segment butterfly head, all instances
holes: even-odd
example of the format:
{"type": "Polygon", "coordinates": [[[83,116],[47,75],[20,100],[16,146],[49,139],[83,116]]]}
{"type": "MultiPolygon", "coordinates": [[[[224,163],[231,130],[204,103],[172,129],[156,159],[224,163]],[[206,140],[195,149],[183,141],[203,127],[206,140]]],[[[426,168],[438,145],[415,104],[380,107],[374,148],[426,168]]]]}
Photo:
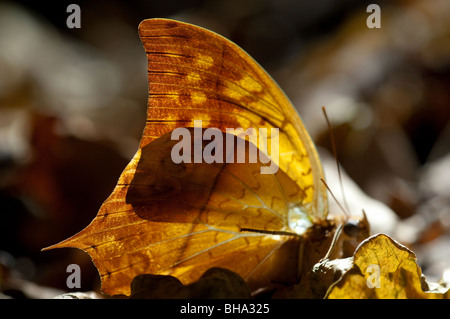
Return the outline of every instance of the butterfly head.
{"type": "Polygon", "coordinates": [[[358,217],[353,216],[351,217],[347,216],[346,215],[344,219],[336,229],[336,243],[332,244],[334,246],[339,247],[339,249],[332,249],[336,252],[331,255],[337,258],[344,258],[352,256],[357,246],[365,239],[370,236],[370,225],[368,221],[367,217],[364,210],[362,216],[358,217]]]}

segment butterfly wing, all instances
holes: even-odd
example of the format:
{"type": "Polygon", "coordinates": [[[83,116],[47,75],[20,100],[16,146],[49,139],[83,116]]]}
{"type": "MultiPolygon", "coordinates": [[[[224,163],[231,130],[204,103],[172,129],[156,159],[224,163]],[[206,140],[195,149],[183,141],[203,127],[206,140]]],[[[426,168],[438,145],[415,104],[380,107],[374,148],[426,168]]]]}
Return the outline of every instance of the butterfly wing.
{"type": "Polygon", "coordinates": [[[162,19],[150,19],[142,22],[138,29],[148,58],[149,106],[146,125],[140,147],[149,143],[155,138],[180,126],[193,126],[193,120],[202,120],[203,127],[216,127],[223,131],[227,128],[279,128],[279,167],[291,177],[306,193],[304,204],[310,203],[310,207],[306,208],[312,216],[324,219],[327,213],[326,190],[320,180],[323,175],[321,164],[315,147],[299,116],[287,97],[264,69],[243,50],[233,43],[220,35],[199,27],[177,21],[162,19]]]}
{"type": "MultiPolygon", "coordinates": [[[[320,179],[323,175],[316,150],[297,113],[281,90],[264,70],[240,48],[226,39],[210,31],[188,24],[166,19],[143,20],[138,29],[148,57],[149,100],[148,115],[139,150],[123,172],[114,191],[101,207],[98,214],[89,226],[74,236],[52,247],[78,247],[89,253],[102,278],[102,290],[109,294],[129,294],[131,280],[137,275],[143,273],[174,275],[186,284],[194,281],[207,269],[216,266],[225,267],[239,273],[254,287],[267,284],[269,279],[279,278],[296,271],[297,255],[285,252],[299,250],[291,236],[279,235],[284,231],[289,231],[289,209],[294,205],[299,207],[313,219],[324,219],[327,212],[326,194],[320,179]],[[220,129],[219,140],[226,142],[226,128],[279,128],[279,159],[271,158],[280,168],[275,174],[261,174],[261,167],[267,166],[258,159],[255,163],[187,163],[175,164],[171,157],[171,151],[177,141],[171,140],[171,132],[178,127],[194,127],[194,120],[201,120],[204,128],[212,127],[220,129]],[[278,232],[278,236],[241,230],[252,229],[278,232]]],[[[234,144],[233,153],[237,154],[242,146],[248,160],[250,156],[250,141],[234,144]]],[[[192,138],[189,144],[194,145],[196,139],[192,138]]],[[[259,130],[254,132],[259,139],[259,130]]]]}

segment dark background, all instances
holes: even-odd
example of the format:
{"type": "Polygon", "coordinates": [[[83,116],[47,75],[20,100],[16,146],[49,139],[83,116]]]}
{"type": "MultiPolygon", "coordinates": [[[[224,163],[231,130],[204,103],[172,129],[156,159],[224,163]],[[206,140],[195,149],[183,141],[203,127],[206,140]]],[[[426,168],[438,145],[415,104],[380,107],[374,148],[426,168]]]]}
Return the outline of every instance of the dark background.
{"type": "Polygon", "coordinates": [[[330,138],[320,107],[325,106],[332,122],[339,160],[347,173],[368,195],[390,207],[400,220],[392,236],[415,250],[424,273],[437,280],[449,265],[450,191],[450,5],[447,1],[376,1],[381,7],[381,29],[369,29],[366,25],[366,6],[374,1],[345,0],[300,1],[296,0],[232,1],[78,1],[81,8],[81,29],[69,29],[66,25],[68,2],[23,1],[0,2],[0,291],[3,295],[18,298],[50,297],[66,290],[66,266],[75,262],[82,267],[82,291],[99,289],[98,275],[87,254],[71,248],[45,252],[39,250],[77,233],[94,218],[101,204],[112,191],[122,170],[136,151],[145,121],[147,98],[146,57],[137,33],[137,26],[143,19],[155,17],[173,18],[202,26],[217,32],[241,46],[273,76],[295,105],[317,145],[330,150],[330,138]]]}

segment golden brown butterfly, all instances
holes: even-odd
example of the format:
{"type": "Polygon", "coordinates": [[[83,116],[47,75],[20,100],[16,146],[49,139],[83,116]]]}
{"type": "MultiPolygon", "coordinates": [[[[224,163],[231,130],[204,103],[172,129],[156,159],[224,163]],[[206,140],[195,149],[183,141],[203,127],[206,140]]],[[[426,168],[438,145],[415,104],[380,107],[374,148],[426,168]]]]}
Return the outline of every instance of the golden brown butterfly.
{"type": "MultiPolygon", "coordinates": [[[[88,252],[98,269],[102,280],[102,291],[108,294],[129,294],[132,278],[143,273],[173,275],[186,284],[196,281],[210,267],[224,267],[240,274],[252,290],[268,287],[273,284],[299,282],[303,274],[324,255],[330,244],[336,222],[327,219],[328,209],[326,189],[321,180],[323,173],[317,151],[299,116],[283,92],[266,72],[249,55],[236,45],[218,34],[190,24],[164,19],[148,19],[139,24],[139,33],[148,57],[149,94],[147,120],[138,151],[123,172],[114,191],[105,201],[91,224],[74,236],[52,247],[76,247],[88,252]],[[171,131],[184,126],[194,134],[194,120],[202,120],[201,134],[208,128],[219,128],[224,142],[230,137],[227,128],[278,128],[279,156],[272,159],[279,169],[273,174],[261,174],[261,168],[268,165],[259,158],[256,162],[238,163],[226,160],[209,163],[176,163],[172,160],[171,151],[178,141],[172,139],[171,131]]],[[[231,136],[234,142],[243,138],[246,160],[251,156],[249,137],[236,134],[231,136]]],[[[256,137],[261,137],[257,129],[256,137]]]]}

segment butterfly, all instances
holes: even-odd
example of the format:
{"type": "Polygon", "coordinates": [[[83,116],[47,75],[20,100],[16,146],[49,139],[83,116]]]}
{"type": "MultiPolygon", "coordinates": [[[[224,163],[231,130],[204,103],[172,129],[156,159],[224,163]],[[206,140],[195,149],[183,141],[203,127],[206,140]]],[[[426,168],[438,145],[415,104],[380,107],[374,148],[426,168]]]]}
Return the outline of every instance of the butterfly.
{"type": "Polygon", "coordinates": [[[328,250],[337,222],[327,219],[328,211],[327,191],[322,180],[324,176],[317,150],[298,114],[287,97],[270,76],[240,47],[216,33],[190,24],[167,19],[148,19],[139,24],[139,34],[148,58],[148,77],[149,89],[147,119],[138,150],[121,175],[113,192],[105,201],[93,221],[79,233],[49,248],[72,247],[80,248],[89,254],[100,273],[103,293],[129,295],[131,281],[137,275],[145,273],[175,276],[185,284],[192,283],[211,267],[223,267],[240,274],[253,291],[277,283],[297,281],[328,250]],[[184,147],[193,146],[182,156],[193,157],[197,146],[204,152],[209,146],[209,153],[216,161],[173,161],[174,150],[180,141],[172,137],[181,130],[192,137],[184,141],[184,147]],[[276,141],[277,156],[270,156],[275,147],[270,143],[261,156],[254,156],[252,138],[276,141]],[[261,169],[270,165],[277,166],[270,174],[262,174],[261,169]],[[227,152],[219,148],[227,141],[233,141],[227,152]],[[236,156],[241,151],[245,162],[238,162],[236,156]],[[262,134],[276,129],[276,134],[262,134]],[[213,147],[207,142],[213,140],[217,143],[213,147]],[[245,136],[242,131],[252,132],[245,136]]]}

